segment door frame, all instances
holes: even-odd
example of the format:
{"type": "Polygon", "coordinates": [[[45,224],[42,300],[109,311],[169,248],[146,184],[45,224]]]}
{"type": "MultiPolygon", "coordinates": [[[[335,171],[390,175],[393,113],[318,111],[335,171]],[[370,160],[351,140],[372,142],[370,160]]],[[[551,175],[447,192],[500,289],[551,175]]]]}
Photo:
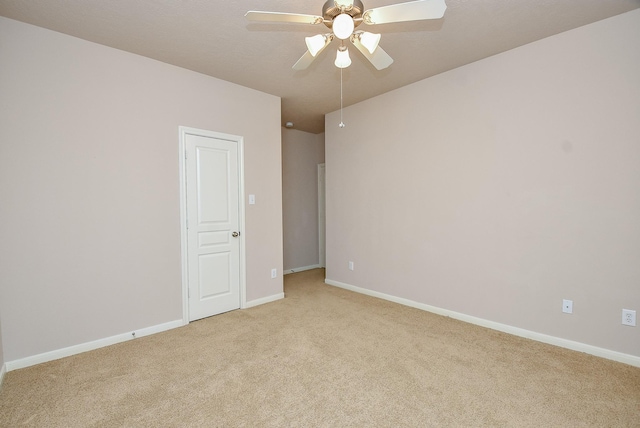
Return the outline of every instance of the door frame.
{"type": "Polygon", "coordinates": [[[188,289],[188,270],[187,223],[187,183],[186,176],[187,172],[186,159],[186,135],[194,135],[215,138],[235,142],[238,147],[238,170],[239,212],[240,246],[239,275],[240,309],[244,309],[246,305],[246,285],[245,218],[244,200],[245,202],[244,182],[244,137],[183,126],[179,126],[179,148],[180,212],[181,258],[182,307],[182,317],[183,325],[189,324],[188,289]]]}
{"type": "Polygon", "coordinates": [[[318,173],[318,239],[319,261],[320,267],[325,268],[326,266],[326,170],[325,163],[317,165],[318,173]],[[325,218],[323,223],[320,218],[325,218]]]}

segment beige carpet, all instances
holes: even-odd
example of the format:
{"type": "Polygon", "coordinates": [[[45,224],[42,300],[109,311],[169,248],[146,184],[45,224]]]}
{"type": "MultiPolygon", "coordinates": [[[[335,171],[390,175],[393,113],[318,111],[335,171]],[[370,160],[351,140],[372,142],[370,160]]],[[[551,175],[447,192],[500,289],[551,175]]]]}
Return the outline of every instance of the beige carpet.
{"type": "Polygon", "coordinates": [[[181,328],[37,366],[7,373],[0,395],[0,427],[147,427],[289,427],[368,427],[425,426],[640,427],[640,369],[583,354],[527,340],[325,285],[323,269],[288,275],[285,279],[285,300],[215,316],[181,328]]]}

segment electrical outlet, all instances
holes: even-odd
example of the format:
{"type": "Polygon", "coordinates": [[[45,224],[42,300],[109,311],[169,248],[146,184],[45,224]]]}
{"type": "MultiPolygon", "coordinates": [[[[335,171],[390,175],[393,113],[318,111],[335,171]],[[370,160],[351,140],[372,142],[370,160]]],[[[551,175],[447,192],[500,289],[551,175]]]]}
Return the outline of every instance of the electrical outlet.
{"type": "Polygon", "coordinates": [[[572,313],[573,305],[573,300],[563,299],[562,311],[565,313],[571,314],[572,313]]]}
{"type": "Polygon", "coordinates": [[[354,263],[353,261],[349,261],[348,264],[348,266],[349,270],[353,271],[354,269],[354,263]]]}
{"type": "Polygon", "coordinates": [[[275,268],[274,267],[271,271],[271,278],[274,279],[277,277],[277,269],[275,268]]]}
{"type": "Polygon", "coordinates": [[[636,312],[635,310],[623,309],[622,312],[622,324],[625,325],[632,326],[636,326],[636,312]]]}

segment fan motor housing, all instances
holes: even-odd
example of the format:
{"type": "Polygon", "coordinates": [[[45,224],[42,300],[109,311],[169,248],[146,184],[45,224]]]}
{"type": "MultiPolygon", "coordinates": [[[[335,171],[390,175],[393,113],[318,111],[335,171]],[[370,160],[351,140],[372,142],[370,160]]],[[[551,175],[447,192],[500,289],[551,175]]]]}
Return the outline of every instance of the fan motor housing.
{"type": "Polygon", "coordinates": [[[353,0],[352,6],[344,9],[336,4],[335,0],[328,0],[323,6],[322,11],[322,15],[326,26],[331,29],[333,25],[333,19],[342,13],[345,13],[352,17],[354,21],[354,26],[357,27],[362,21],[362,17],[364,10],[364,6],[360,0],[353,0]]]}

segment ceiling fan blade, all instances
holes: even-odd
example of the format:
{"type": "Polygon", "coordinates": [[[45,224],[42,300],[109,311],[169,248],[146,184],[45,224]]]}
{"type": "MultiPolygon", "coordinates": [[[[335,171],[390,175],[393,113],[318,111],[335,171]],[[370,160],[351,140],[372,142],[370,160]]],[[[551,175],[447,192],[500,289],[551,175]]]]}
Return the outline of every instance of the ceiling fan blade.
{"type": "Polygon", "coordinates": [[[363,21],[369,25],[417,20],[434,19],[442,18],[447,7],[444,0],[419,0],[409,2],[396,4],[372,9],[365,11],[363,15],[363,21]]]}
{"type": "Polygon", "coordinates": [[[357,49],[368,59],[377,70],[381,70],[386,68],[393,63],[393,59],[378,45],[373,54],[362,44],[358,38],[352,38],[352,42],[357,49]]]}
{"type": "Polygon", "coordinates": [[[302,14],[286,13],[262,11],[248,11],[245,15],[246,18],[251,21],[266,22],[281,22],[290,23],[313,24],[318,24],[323,22],[323,18],[319,16],[302,14]]]}
{"type": "Polygon", "coordinates": [[[297,71],[299,71],[307,69],[311,63],[312,63],[315,58],[309,51],[306,51],[304,55],[294,64],[292,68],[297,71]]]}

